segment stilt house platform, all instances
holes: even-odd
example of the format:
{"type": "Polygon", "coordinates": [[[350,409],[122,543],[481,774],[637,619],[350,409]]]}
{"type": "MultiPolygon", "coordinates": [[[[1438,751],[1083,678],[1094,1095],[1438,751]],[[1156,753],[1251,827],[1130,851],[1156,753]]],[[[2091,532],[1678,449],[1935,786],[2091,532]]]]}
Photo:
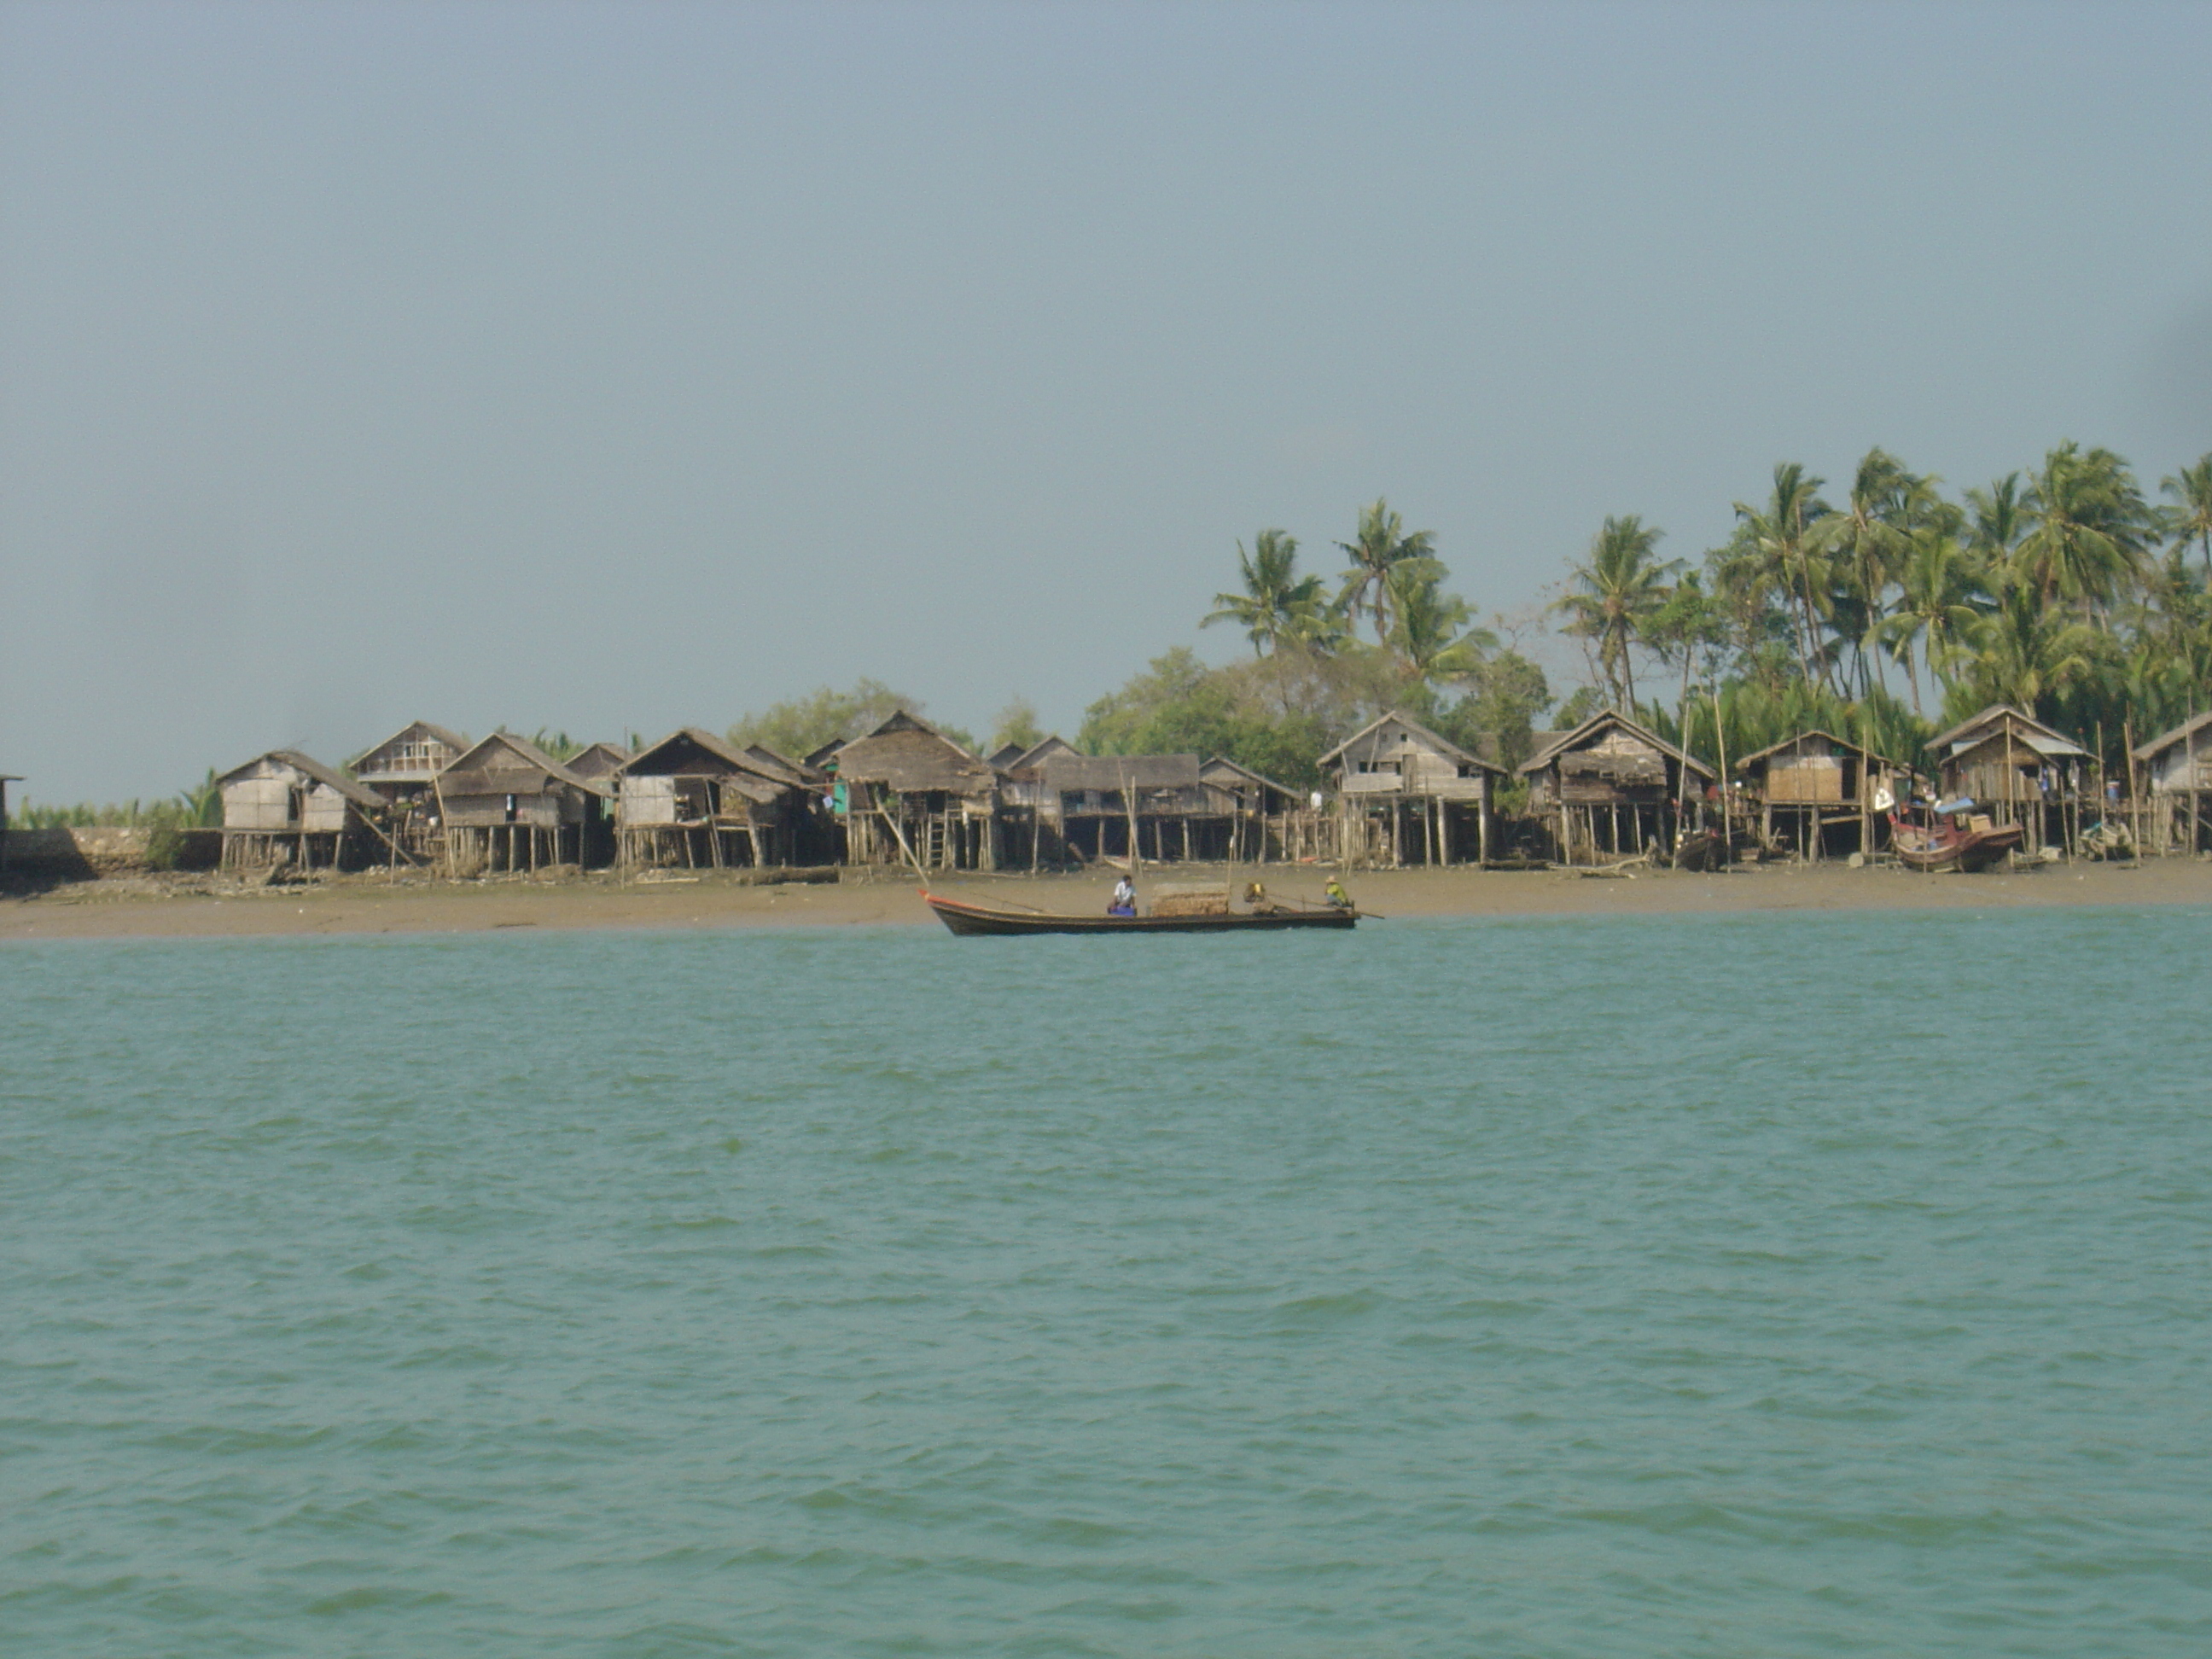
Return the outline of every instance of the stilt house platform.
{"type": "Polygon", "coordinates": [[[612,793],[605,784],[581,777],[524,738],[504,732],[489,735],[462,755],[436,779],[443,867],[452,875],[532,870],[560,864],[590,865],[602,860],[605,811],[612,793]]]}
{"type": "Polygon", "coordinates": [[[616,831],[618,861],[625,866],[678,866],[696,868],[755,867],[793,863],[809,806],[799,773],[787,764],[763,760],[698,728],[684,728],[647,746],[619,768],[616,831]]]}
{"type": "Polygon", "coordinates": [[[902,709],[864,736],[838,746],[822,764],[842,793],[847,863],[861,866],[896,865],[911,854],[926,870],[995,870],[1001,861],[997,796],[1000,776],[988,763],[946,737],[919,716],[902,709]]]}
{"type": "Polygon", "coordinates": [[[1536,749],[1519,769],[1531,783],[1530,811],[1547,821],[1559,862],[1571,866],[1636,856],[1650,850],[1671,857],[1685,827],[1703,824],[1703,790],[1717,780],[1715,769],[1675,747],[1617,710],[1604,710],[1568,732],[1538,734],[1536,749]]]}
{"type": "Polygon", "coordinates": [[[2047,846],[2071,847],[2077,831],[2086,749],[2014,707],[1996,704],[1934,738],[1929,747],[1937,761],[1941,792],[1945,799],[1970,796],[1997,823],[2019,823],[2023,829],[2022,850],[2034,854],[2047,846]]]}
{"type": "Polygon", "coordinates": [[[1743,757],[1739,765],[1748,801],[1760,811],[1762,840],[1771,844],[1779,834],[1796,848],[1800,857],[1808,862],[1854,852],[1870,856],[1886,840],[1887,811],[1904,793],[1905,767],[1817,727],[1743,757]]]}
{"type": "Polygon", "coordinates": [[[221,863],[223,869],[252,869],[289,861],[302,868],[343,868],[360,862],[365,855],[372,826],[385,810],[384,799],[361,782],[298,751],[275,750],[218,777],[223,816],[221,863]]]}
{"type": "Polygon", "coordinates": [[[2212,851],[2212,711],[2209,711],[2134,749],[2130,757],[2143,768],[2150,816],[2139,839],[2148,851],[2185,853],[2212,851]]]}
{"type": "Polygon", "coordinates": [[[415,857],[430,857],[437,852],[436,834],[431,821],[436,817],[434,779],[470,746],[466,738],[444,727],[420,720],[411,722],[355,759],[347,769],[386,804],[388,831],[398,848],[415,857]]]}
{"type": "Polygon", "coordinates": [[[1320,757],[1322,765],[1334,774],[1339,804],[1338,855],[1348,866],[1441,866],[1489,860],[1491,849],[1495,784],[1504,769],[1449,741],[1401,712],[1393,709],[1320,757]]]}

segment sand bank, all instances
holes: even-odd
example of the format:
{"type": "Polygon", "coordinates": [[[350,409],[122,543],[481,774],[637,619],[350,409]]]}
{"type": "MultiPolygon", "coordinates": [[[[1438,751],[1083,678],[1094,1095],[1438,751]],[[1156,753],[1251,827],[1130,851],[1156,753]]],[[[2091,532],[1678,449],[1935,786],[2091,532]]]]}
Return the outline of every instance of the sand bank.
{"type": "MultiPolygon", "coordinates": [[[[609,877],[457,884],[398,883],[371,874],[298,887],[224,890],[204,880],[173,884],[89,882],[64,884],[33,896],[0,898],[0,941],[71,938],[192,937],[484,932],[503,929],[683,928],[815,926],[935,925],[908,881],[759,887],[714,877],[624,884],[609,877]]],[[[1896,870],[1780,866],[1709,875],[1662,871],[1606,879],[1556,872],[1361,872],[1349,884],[1364,908],[1386,917],[1723,913],[1771,910],[1983,908],[2022,905],[2212,904],[2212,862],[2174,859],[2129,866],[2063,864],[2013,873],[1926,877],[1896,870]]],[[[1089,875],[949,878],[939,889],[987,900],[994,894],[1034,908],[1089,913],[1103,909],[1110,881],[1089,875]]],[[[1319,898],[1321,874],[1273,869],[1261,872],[1279,895],[1319,898]]],[[[1212,869],[1147,872],[1146,881],[1218,879],[1212,869]]]]}

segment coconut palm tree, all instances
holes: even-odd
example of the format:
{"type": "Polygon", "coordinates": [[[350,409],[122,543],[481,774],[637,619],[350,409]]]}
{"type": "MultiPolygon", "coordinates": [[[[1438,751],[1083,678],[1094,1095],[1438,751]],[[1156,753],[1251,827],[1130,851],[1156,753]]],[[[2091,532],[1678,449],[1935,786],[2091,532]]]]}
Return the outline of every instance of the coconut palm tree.
{"type": "Polygon", "coordinates": [[[2060,599],[2073,602],[2100,621],[2118,597],[2142,576],[2154,517],[2124,460],[2100,447],[2084,451],[2070,440],[2047,453],[2044,465],[2031,479],[2023,499],[2025,533],[2014,550],[2014,568],[2045,606],[2060,599]]]}
{"type": "Polygon", "coordinates": [[[2191,541],[2197,542],[2204,560],[2208,578],[2212,578],[2212,453],[2208,453],[2193,465],[2162,479],[2161,489],[2175,498],[2176,505],[2166,512],[2165,521],[2166,532],[2176,543],[2185,547],[2191,541]]]}
{"type": "Polygon", "coordinates": [[[1875,624],[1872,637],[1905,666],[1916,716],[1923,711],[1915,649],[1917,641],[1923,663],[1938,675],[1946,672],[1986,608],[1987,565],[1946,525],[1929,525],[1915,533],[1899,576],[1900,596],[1894,610],[1875,624]]]}
{"type": "Polygon", "coordinates": [[[1814,662],[1820,660],[1821,684],[1828,678],[1817,593],[1826,587],[1825,566],[1808,538],[1808,531],[1832,511],[1818,494],[1825,481],[1808,473],[1800,463],[1779,463],[1774,467],[1769,502],[1762,508],[1736,501],[1737,532],[1722,564],[1723,584],[1740,599],[1747,591],[1763,587],[1785,596],[1796,614],[1795,637],[1801,672],[1808,682],[1814,680],[1814,662]]]}
{"type": "Polygon", "coordinates": [[[1498,647],[1498,637],[1487,629],[1470,627],[1471,608],[1461,597],[1443,592],[1440,578],[1422,572],[1418,561],[1402,561],[1394,565],[1386,579],[1393,621],[1389,644],[1423,682],[1467,678],[1480,668],[1488,653],[1498,647]]]}
{"type": "Polygon", "coordinates": [[[2053,701],[2092,677],[2096,668],[2101,636],[2070,610],[2049,605],[2033,580],[2015,574],[2002,580],[1994,609],[1979,617],[1966,632],[1961,662],[1977,707],[2002,701],[2035,714],[2045,713],[2053,701]]]}
{"type": "Polygon", "coordinates": [[[1381,498],[1361,510],[1354,541],[1336,544],[1352,561],[1344,574],[1337,605],[1354,622],[1364,611],[1373,622],[1377,644],[1387,644],[1391,624],[1392,592],[1389,578],[1394,568],[1413,562],[1418,568],[1405,574],[1417,580],[1425,575],[1440,580],[1449,573],[1435,556],[1433,532],[1405,532],[1401,517],[1381,498]]]}
{"type": "Polygon", "coordinates": [[[1814,523],[1806,532],[1807,544],[1827,561],[1830,586],[1827,610],[1841,634],[1856,645],[1859,695],[1872,690],[1870,639],[1885,618],[1887,593],[1911,548],[1913,526],[1945,509],[1934,490],[1934,479],[1912,473],[1887,452],[1879,447],[1869,450],[1857,465],[1845,506],[1814,523]]]}
{"type": "Polygon", "coordinates": [[[1641,641],[1645,625],[1667,600],[1668,578],[1679,566],[1656,561],[1654,549],[1664,532],[1634,515],[1607,519],[1592,543],[1587,561],[1572,568],[1570,590],[1553,607],[1570,617],[1565,632],[1595,641],[1600,666],[1616,706],[1628,712],[1636,707],[1632,648],[1641,641]]]}
{"type": "Polygon", "coordinates": [[[1324,582],[1319,575],[1297,575],[1297,542],[1287,532],[1272,528],[1259,532],[1250,555],[1239,542],[1237,548],[1243,591],[1215,595],[1216,609],[1201,620],[1201,628],[1225,621],[1244,628],[1257,658],[1273,649],[1282,639],[1315,633],[1313,612],[1323,605],[1324,582]]]}

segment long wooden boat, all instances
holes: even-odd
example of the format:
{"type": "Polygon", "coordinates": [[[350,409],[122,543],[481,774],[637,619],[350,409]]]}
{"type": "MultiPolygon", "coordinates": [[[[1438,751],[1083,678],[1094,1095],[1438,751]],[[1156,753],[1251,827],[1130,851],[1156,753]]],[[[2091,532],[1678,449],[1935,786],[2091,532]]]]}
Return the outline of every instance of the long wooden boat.
{"type": "Polygon", "coordinates": [[[2024,834],[2018,824],[2001,824],[1965,829],[1949,822],[1929,826],[1911,823],[1892,815],[1893,849],[1905,866],[1928,873],[1954,869],[1968,873],[1983,871],[1999,862],[2021,845],[2024,834]]]}
{"type": "Polygon", "coordinates": [[[1351,929],[1360,915],[1355,908],[1273,909],[1249,914],[1122,917],[1023,912],[938,896],[924,890],[921,896],[952,933],[961,936],[1054,934],[1211,933],[1298,929],[1351,929]]]}

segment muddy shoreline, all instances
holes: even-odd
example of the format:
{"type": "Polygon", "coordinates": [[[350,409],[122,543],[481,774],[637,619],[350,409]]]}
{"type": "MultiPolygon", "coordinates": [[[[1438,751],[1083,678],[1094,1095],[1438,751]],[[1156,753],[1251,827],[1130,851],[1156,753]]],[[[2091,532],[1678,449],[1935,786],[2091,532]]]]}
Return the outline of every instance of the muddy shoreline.
{"type": "MultiPolygon", "coordinates": [[[[807,926],[934,926],[909,878],[761,885],[704,872],[697,876],[623,882],[610,875],[448,883],[362,875],[301,885],[246,888],[192,877],[70,883],[0,898],[0,939],[174,938],[483,932],[506,929],[788,927],[807,926]]],[[[1385,918],[1698,914],[1765,911],[1968,909],[2055,905],[2212,904],[2212,860],[2172,859],[2131,866],[2064,864],[1973,876],[1923,876],[1890,868],[1768,866],[1716,875],[1656,870],[1602,878],[1565,872],[1403,871],[1358,872],[1349,884],[1362,907],[1385,918]]],[[[1103,910],[1111,878],[1084,875],[963,877],[940,880],[938,890],[988,901],[994,893],[1028,907],[1084,914],[1103,910]]],[[[1256,872],[1277,896],[1318,900],[1324,876],[1317,871],[1271,867],[1256,872]]],[[[1146,882],[1220,879],[1218,866],[1147,871],[1146,882]]]]}

